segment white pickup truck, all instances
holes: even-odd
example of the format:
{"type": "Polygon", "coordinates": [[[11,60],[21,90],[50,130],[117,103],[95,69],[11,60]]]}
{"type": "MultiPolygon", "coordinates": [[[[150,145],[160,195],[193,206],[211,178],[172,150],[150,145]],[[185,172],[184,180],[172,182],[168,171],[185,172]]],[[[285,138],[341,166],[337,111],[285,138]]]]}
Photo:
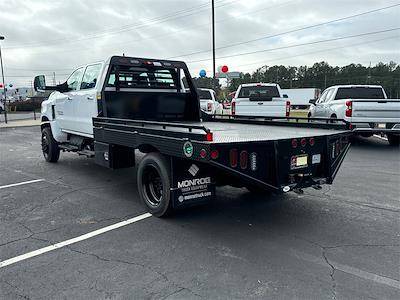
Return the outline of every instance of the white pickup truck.
{"type": "Polygon", "coordinates": [[[231,105],[231,115],[257,116],[280,117],[289,117],[290,111],[290,102],[287,98],[287,95],[283,95],[280,86],[274,83],[252,83],[248,84],[243,84],[239,86],[233,99],[231,105]]]}
{"type": "Polygon", "coordinates": [[[341,85],[339,86],[333,86],[326,89],[318,100],[310,100],[311,106],[308,115],[309,118],[321,118],[342,119],[350,123],[354,131],[360,135],[368,137],[374,134],[386,134],[390,145],[398,146],[400,142],[400,99],[388,99],[382,86],[376,85],[341,85]]]}
{"type": "Polygon", "coordinates": [[[199,88],[198,91],[200,102],[200,106],[203,111],[209,114],[222,114],[222,104],[219,103],[216,99],[216,95],[215,91],[211,89],[199,88]]]}

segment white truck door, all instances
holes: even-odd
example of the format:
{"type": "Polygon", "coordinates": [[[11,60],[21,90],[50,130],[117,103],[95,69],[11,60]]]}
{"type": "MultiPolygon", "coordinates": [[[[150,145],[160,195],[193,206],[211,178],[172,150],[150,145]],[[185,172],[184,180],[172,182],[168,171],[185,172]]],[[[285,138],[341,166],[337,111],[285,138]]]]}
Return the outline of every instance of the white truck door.
{"type": "Polygon", "coordinates": [[[74,107],[78,99],[77,91],[82,78],[84,68],[79,68],[73,72],[67,80],[67,92],[61,93],[56,99],[56,118],[59,125],[62,130],[75,131],[77,127],[76,124],[76,119],[74,107]]]}
{"type": "Polygon", "coordinates": [[[326,114],[327,109],[326,108],[326,103],[329,97],[333,91],[329,89],[328,89],[326,90],[325,90],[321,97],[316,103],[315,107],[314,108],[314,112],[313,116],[319,118],[327,117],[326,114]]]}
{"type": "Polygon", "coordinates": [[[97,63],[99,64],[88,65],[85,70],[78,94],[79,94],[78,99],[75,110],[76,114],[76,121],[78,125],[78,131],[83,134],[92,136],[93,134],[92,118],[98,115],[97,91],[96,87],[100,71],[102,68],[102,63],[97,63]]]}

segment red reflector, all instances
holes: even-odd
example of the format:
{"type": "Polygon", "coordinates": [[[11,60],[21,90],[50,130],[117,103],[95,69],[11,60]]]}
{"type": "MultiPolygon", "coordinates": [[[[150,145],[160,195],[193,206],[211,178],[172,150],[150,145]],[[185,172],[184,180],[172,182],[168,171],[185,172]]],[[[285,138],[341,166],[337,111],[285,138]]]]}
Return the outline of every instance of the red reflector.
{"type": "Polygon", "coordinates": [[[211,158],[213,159],[217,159],[219,157],[219,153],[218,150],[212,150],[211,153],[211,158]]]}
{"type": "Polygon", "coordinates": [[[240,154],[240,165],[241,169],[246,169],[248,165],[248,152],[246,151],[242,151],[240,154]]]}
{"type": "Polygon", "coordinates": [[[315,139],[314,138],[310,138],[309,141],[310,146],[314,146],[315,144],[315,139]]]}
{"type": "Polygon", "coordinates": [[[304,138],[302,138],[301,141],[301,146],[304,147],[306,146],[307,142],[308,141],[304,138]]]}
{"type": "Polygon", "coordinates": [[[289,117],[290,115],[290,108],[291,104],[290,101],[286,101],[286,117],[289,117]]]}
{"type": "Polygon", "coordinates": [[[292,148],[297,148],[298,144],[297,140],[295,139],[293,139],[291,143],[292,144],[292,148]]]}
{"type": "Polygon", "coordinates": [[[208,132],[206,135],[206,140],[209,141],[213,141],[213,133],[212,132],[208,132]]]}
{"type": "Polygon", "coordinates": [[[201,149],[200,152],[200,157],[202,158],[206,158],[207,154],[207,151],[205,149],[201,149]]]}
{"type": "Polygon", "coordinates": [[[236,167],[237,167],[238,158],[237,155],[237,149],[231,149],[229,155],[230,163],[231,167],[235,168],[236,167]]]}

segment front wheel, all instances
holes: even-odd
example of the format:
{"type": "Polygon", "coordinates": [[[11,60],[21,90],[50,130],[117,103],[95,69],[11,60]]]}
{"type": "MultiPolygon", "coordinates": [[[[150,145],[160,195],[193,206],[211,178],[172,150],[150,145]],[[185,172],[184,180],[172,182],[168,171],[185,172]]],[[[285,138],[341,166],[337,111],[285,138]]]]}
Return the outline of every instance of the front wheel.
{"type": "Polygon", "coordinates": [[[400,135],[387,134],[388,141],[391,146],[399,146],[400,144],[400,135]]]}
{"type": "Polygon", "coordinates": [[[166,157],[158,153],[153,152],[146,155],[139,164],[137,174],[137,186],[140,197],[146,206],[149,212],[156,217],[160,217],[168,215],[172,211],[172,207],[170,191],[171,186],[170,169],[171,169],[170,162],[166,157]]]}
{"type": "Polygon", "coordinates": [[[57,141],[54,139],[50,127],[45,127],[42,131],[42,139],[41,143],[42,147],[42,151],[45,159],[48,162],[54,163],[58,161],[59,160],[60,152],[57,141]]]}

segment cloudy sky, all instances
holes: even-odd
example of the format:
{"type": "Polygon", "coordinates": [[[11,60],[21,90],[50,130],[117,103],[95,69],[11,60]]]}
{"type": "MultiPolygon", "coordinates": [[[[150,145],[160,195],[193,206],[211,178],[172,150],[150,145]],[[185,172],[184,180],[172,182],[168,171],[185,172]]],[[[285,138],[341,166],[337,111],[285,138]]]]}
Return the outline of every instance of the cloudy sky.
{"type": "MultiPolygon", "coordinates": [[[[65,79],[79,65],[106,59],[108,56],[125,54],[129,56],[178,59],[188,62],[192,76],[197,76],[199,70],[205,68],[210,75],[212,70],[211,49],[211,0],[88,0],[84,1],[76,0],[0,0],[0,34],[6,37],[2,44],[6,83],[12,83],[16,86],[29,86],[33,76],[40,74],[50,75],[55,72],[57,82],[65,79]]],[[[400,0],[215,0],[216,12],[216,31],[217,65],[228,65],[231,71],[250,72],[263,65],[311,65],[315,62],[324,60],[333,65],[345,65],[351,63],[371,64],[393,61],[400,63],[400,0]]]]}

